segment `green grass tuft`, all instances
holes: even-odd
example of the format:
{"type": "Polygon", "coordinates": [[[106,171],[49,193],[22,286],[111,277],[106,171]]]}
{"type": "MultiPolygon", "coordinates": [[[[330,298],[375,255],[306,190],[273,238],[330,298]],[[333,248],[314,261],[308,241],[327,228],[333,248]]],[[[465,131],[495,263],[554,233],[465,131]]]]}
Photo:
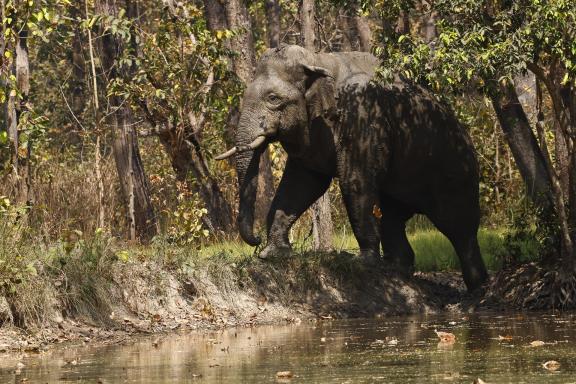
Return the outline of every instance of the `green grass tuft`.
{"type": "MultiPolygon", "coordinates": [[[[420,229],[410,233],[408,237],[416,256],[416,270],[425,272],[434,271],[456,271],[460,269],[459,261],[451,244],[446,237],[435,229],[420,229]]],[[[478,238],[482,256],[488,269],[493,270],[500,269],[507,253],[506,244],[506,231],[501,229],[481,229],[478,234],[478,238]]],[[[244,243],[238,241],[218,243],[206,246],[198,251],[199,260],[210,260],[216,255],[221,258],[225,258],[229,262],[237,262],[249,259],[254,256],[254,248],[244,243]]],[[[334,240],[334,247],[336,251],[345,251],[354,253],[358,251],[358,245],[353,235],[348,233],[336,236],[334,240]]],[[[294,248],[297,254],[310,255],[310,242],[296,242],[294,248]]],[[[536,245],[529,242],[523,245],[526,254],[525,261],[536,258],[536,245]]]]}

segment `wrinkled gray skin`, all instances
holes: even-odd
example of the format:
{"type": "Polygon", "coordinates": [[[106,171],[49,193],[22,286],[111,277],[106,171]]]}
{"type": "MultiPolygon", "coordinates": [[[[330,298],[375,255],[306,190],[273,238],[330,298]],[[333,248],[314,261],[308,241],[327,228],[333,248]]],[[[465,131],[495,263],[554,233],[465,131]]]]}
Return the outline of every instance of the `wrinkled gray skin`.
{"type": "Polygon", "coordinates": [[[327,189],[332,179],[337,177],[350,221],[360,247],[360,255],[368,263],[386,263],[407,274],[413,273],[414,254],[408,242],[405,231],[405,222],[416,213],[425,214],[452,243],[460,259],[465,283],[470,291],[485,283],[487,273],[480,255],[477,239],[479,219],[478,167],[470,137],[448,109],[441,105],[421,87],[399,79],[387,86],[371,82],[377,61],[372,55],[358,52],[316,54],[298,46],[286,46],[265,52],[256,70],[255,78],[245,91],[236,140],[238,147],[246,146],[260,135],[266,135],[267,141],[257,149],[236,154],[240,201],[238,224],[241,236],[249,245],[257,246],[261,240],[253,234],[254,210],[259,159],[267,143],[279,140],[288,154],[287,164],[268,216],[267,227],[267,243],[259,257],[264,258],[290,252],[289,230],[294,223],[327,189]],[[372,211],[378,205],[383,213],[381,219],[376,218],[372,211]],[[381,242],[384,256],[379,256],[381,242]]]}

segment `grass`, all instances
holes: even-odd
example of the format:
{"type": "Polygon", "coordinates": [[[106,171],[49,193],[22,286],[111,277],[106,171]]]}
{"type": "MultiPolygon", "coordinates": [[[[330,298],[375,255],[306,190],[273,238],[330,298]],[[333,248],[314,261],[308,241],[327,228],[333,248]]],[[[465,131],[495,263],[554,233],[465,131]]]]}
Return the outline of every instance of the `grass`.
{"type": "MultiPolygon", "coordinates": [[[[436,271],[456,271],[460,269],[459,261],[451,244],[446,237],[435,229],[418,229],[407,236],[415,253],[416,270],[425,272],[436,271]]],[[[507,254],[506,241],[506,231],[502,229],[489,229],[483,228],[477,233],[482,256],[486,265],[489,270],[499,270],[507,254]]],[[[212,244],[204,247],[198,251],[200,260],[206,260],[218,255],[225,258],[231,262],[243,260],[251,257],[256,252],[254,248],[240,241],[232,241],[212,244]]],[[[358,245],[353,235],[349,233],[337,235],[334,241],[334,249],[339,251],[357,252],[358,245]]],[[[524,261],[535,259],[537,251],[535,243],[526,242],[523,246],[524,252],[524,261]]],[[[310,251],[310,241],[296,241],[294,245],[295,252],[301,253],[310,251]]]]}

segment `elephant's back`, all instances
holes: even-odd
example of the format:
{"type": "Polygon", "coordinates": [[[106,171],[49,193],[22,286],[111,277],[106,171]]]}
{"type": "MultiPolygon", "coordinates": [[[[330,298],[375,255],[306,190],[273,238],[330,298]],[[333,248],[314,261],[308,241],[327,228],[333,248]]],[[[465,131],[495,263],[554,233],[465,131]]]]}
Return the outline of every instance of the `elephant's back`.
{"type": "Polygon", "coordinates": [[[474,194],[478,187],[478,165],[472,141],[466,129],[457,119],[451,108],[438,100],[425,88],[398,78],[394,83],[383,87],[374,84],[370,86],[378,93],[378,109],[381,113],[386,132],[385,136],[389,142],[385,171],[382,175],[381,183],[392,195],[401,196],[421,205],[427,205],[423,198],[434,199],[434,194],[470,193],[474,194]]]}

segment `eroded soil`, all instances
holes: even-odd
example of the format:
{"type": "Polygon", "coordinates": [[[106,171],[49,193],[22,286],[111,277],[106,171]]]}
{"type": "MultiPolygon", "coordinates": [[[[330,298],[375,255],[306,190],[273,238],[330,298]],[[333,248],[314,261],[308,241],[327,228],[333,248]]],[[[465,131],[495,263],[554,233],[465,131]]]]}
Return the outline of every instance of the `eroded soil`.
{"type": "Polygon", "coordinates": [[[43,320],[24,329],[16,327],[7,322],[0,328],[0,351],[16,350],[40,351],[52,345],[73,341],[82,342],[116,343],[137,334],[148,334],[172,331],[178,329],[207,330],[231,327],[300,322],[307,319],[368,318],[399,315],[473,311],[481,299],[467,295],[459,273],[419,273],[409,279],[384,269],[366,268],[351,255],[344,253],[325,255],[302,255],[289,259],[264,262],[257,260],[235,263],[218,260],[175,270],[164,269],[153,263],[139,262],[117,263],[110,281],[88,300],[77,299],[72,307],[69,299],[65,299],[57,283],[51,289],[52,301],[43,320]]]}

